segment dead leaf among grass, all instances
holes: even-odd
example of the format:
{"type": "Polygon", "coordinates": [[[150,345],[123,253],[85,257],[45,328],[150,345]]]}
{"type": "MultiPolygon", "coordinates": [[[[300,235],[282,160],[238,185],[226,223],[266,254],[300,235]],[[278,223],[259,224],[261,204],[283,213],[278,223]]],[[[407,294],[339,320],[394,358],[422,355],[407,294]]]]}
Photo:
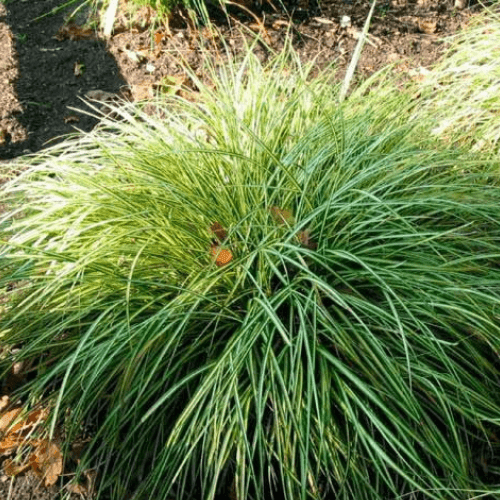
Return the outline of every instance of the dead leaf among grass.
{"type": "Polygon", "coordinates": [[[4,434],[0,444],[0,455],[4,455],[9,454],[15,451],[24,444],[32,444],[35,442],[28,437],[33,431],[35,427],[46,419],[48,415],[48,409],[37,409],[32,411],[24,418],[15,423],[22,411],[21,407],[6,411],[0,418],[0,431],[4,434]]]}
{"type": "Polygon", "coordinates": [[[115,100],[113,99],[117,97],[117,94],[115,94],[108,92],[95,89],[97,90],[92,90],[88,91],[85,95],[85,99],[86,98],[90,100],[101,101],[105,102],[115,100]]]}
{"type": "Polygon", "coordinates": [[[281,225],[291,225],[295,223],[295,220],[291,211],[272,206],[270,209],[271,214],[276,222],[281,225]]]}
{"type": "Polygon", "coordinates": [[[56,443],[45,440],[40,440],[28,460],[30,465],[35,473],[44,480],[44,485],[47,487],[53,486],[62,472],[63,464],[63,457],[59,447],[56,443]]]}
{"type": "Polygon", "coordinates": [[[84,497],[89,495],[88,494],[87,487],[79,483],[71,483],[67,485],[66,489],[72,494],[80,495],[84,497]]]}
{"type": "Polygon", "coordinates": [[[227,232],[222,225],[218,222],[214,222],[210,227],[210,229],[219,241],[219,242],[223,242],[227,237],[227,232]]]}
{"type": "Polygon", "coordinates": [[[7,455],[17,450],[21,446],[22,446],[25,441],[25,439],[19,436],[9,435],[3,439],[0,443],[0,455],[7,455]]]}
{"type": "Polygon", "coordinates": [[[233,258],[233,254],[229,249],[223,248],[216,244],[211,245],[210,253],[215,260],[215,262],[218,267],[222,267],[230,263],[233,258]]]}
{"type": "Polygon", "coordinates": [[[21,464],[17,464],[12,460],[8,459],[4,461],[4,465],[3,467],[4,473],[8,476],[16,476],[24,472],[30,468],[30,464],[28,463],[21,464]]]}
{"type": "Polygon", "coordinates": [[[300,243],[307,248],[311,249],[313,250],[317,248],[317,243],[312,239],[311,234],[311,230],[308,228],[299,232],[297,235],[298,238],[300,243]]]}
{"type": "Polygon", "coordinates": [[[436,19],[420,19],[418,22],[418,27],[420,31],[426,34],[435,34],[438,29],[438,23],[436,19]]]}
{"type": "Polygon", "coordinates": [[[46,420],[48,416],[48,410],[44,408],[36,409],[32,411],[27,415],[25,419],[16,424],[9,430],[9,434],[15,434],[19,436],[25,436],[32,431],[34,427],[46,420]]]}
{"type": "Polygon", "coordinates": [[[153,84],[150,82],[145,82],[140,84],[132,85],[131,90],[133,101],[139,101],[152,99],[154,96],[153,84]]]}
{"type": "Polygon", "coordinates": [[[20,406],[19,408],[15,408],[3,414],[0,418],[0,432],[5,432],[8,428],[15,420],[19,415],[21,413],[22,409],[20,406]]]}

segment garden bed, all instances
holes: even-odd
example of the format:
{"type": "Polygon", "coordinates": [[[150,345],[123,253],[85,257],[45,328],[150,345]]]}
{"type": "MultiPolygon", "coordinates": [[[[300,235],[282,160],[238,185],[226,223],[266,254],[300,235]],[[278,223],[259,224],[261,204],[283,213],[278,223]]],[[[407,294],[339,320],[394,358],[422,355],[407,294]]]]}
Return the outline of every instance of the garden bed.
{"type": "MultiPolygon", "coordinates": [[[[170,22],[170,31],[157,22],[152,10],[145,7],[135,11],[128,2],[122,1],[113,36],[104,41],[93,30],[97,22],[85,16],[76,17],[76,24],[66,24],[71,9],[34,21],[60,4],[61,0],[0,3],[0,158],[11,158],[42,149],[48,142],[77,129],[89,131],[98,120],[68,108],[86,109],[81,99],[96,89],[128,99],[139,100],[151,98],[159,91],[176,92],[181,85],[190,83],[179,63],[182,57],[202,78],[204,61],[208,55],[224,60],[242,53],[255,34],[260,34],[263,40],[254,49],[265,60],[274,51],[281,50],[288,33],[292,36],[295,48],[303,61],[312,61],[320,68],[335,64],[341,78],[351,58],[370,5],[368,0],[321,2],[320,12],[311,12],[309,4],[300,3],[293,12],[287,13],[266,5],[264,10],[248,15],[249,3],[231,8],[229,20],[215,7],[210,10],[218,33],[206,29],[200,31],[189,25],[186,14],[175,13],[170,22]]],[[[443,47],[442,38],[454,33],[466,24],[479,5],[457,11],[452,0],[438,2],[427,0],[394,0],[379,3],[371,24],[369,41],[365,46],[357,71],[358,81],[388,64],[394,64],[394,70],[413,78],[422,77],[422,72],[440,57],[443,47]]]]}

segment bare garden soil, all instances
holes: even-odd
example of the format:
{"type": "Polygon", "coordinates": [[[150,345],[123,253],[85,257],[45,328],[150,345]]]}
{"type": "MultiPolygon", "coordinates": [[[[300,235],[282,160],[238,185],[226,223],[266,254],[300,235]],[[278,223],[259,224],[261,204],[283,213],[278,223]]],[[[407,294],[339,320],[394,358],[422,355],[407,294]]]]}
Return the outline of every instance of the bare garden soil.
{"type": "MultiPolygon", "coordinates": [[[[86,109],[82,100],[91,91],[99,90],[101,99],[114,95],[133,100],[148,99],[159,91],[174,91],[182,85],[189,84],[179,63],[182,57],[201,77],[207,49],[215,57],[223,59],[228,56],[223,44],[224,40],[230,55],[240,54],[255,32],[263,37],[254,50],[264,60],[283,47],[288,32],[292,35],[294,46],[303,61],[314,60],[318,68],[333,64],[337,67],[339,79],[348,65],[370,7],[370,0],[322,0],[318,10],[313,0],[290,8],[285,13],[277,1],[257,8],[249,3],[231,6],[229,19],[214,5],[208,10],[221,35],[213,35],[208,28],[196,30],[185,13],[177,12],[172,18],[168,28],[159,23],[153,11],[146,7],[134,10],[127,1],[121,1],[113,35],[106,41],[94,29],[99,20],[85,15],[70,19],[71,8],[49,16],[39,18],[61,4],[61,0],[7,0],[6,4],[0,3],[0,159],[8,159],[38,151],[51,142],[77,129],[88,131],[97,123],[96,119],[69,108],[86,109]]],[[[412,75],[435,62],[443,51],[442,38],[459,30],[481,6],[475,5],[459,10],[454,7],[454,0],[385,0],[378,3],[370,29],[370,37],[358,67],[357,78],[364,78],[389,63],[396,65],[394,70],[412,75]]]]}
{"type": "MultiPolygon", "coordinates": [[[[121,1],[113,35],[105,40],[95,28],[99,21],[88,12],[70,19],[71,8],[40,18],[61,4],[61,0],[4,0],[0,5],[0,161],[0,182],[10,159],[38,151],[76,130],[91,131],[98,119],[77,110],[90,110],[82,99],[92,97],[105,101],[115,97],[136,101],[152,98],[159,92],[179,92],[182,86],[192,85],[179,61],[186,62],[199,77],[204,78],[204,63],[207,57],[223,60],[242,53],[257,33],[263,39],[253,48],[260,59],[265,60],[283,47],[288,33],[292,36],[294,47],[304,62],[311,61],[319,68],[335,65],[339,79],[343,76],[370,8],[370,0],[322,0],[318,8],[312,0],[282,9],[278,2],[257,6],[247,2],[231,6],[228,17],[214,5],[208,9],[218,32],[206,28],[195,28],[187,13],[180,10],[173,15],[168,25],[159,22],[152,10],[146,7],[134,8],[125,0],[121,1]]],[[[363,79],[388,64],[393,64],[395,71],[412,78],[437,61],[445,48],[442,38],[457,32],[481,9],[479,5],[469,5],[457,10],[453,0],[383,0],[378,3],[370,28],[370,35],[359,64],[356,78],[363,79]]],[[[40,480],[28,474],[11,479],[0,471],[0,500],[54,500],[58,498],[57,488],[47,489],[40,485],[40,480]]]]}

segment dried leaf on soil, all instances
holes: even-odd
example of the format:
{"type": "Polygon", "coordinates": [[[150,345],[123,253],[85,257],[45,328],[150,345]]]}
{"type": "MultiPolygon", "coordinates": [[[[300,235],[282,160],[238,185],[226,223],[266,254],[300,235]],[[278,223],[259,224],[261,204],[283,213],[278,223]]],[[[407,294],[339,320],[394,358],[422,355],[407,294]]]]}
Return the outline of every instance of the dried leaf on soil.
{"type": "Polygon", "coordinates": [[[131,61],[138,64],[147,58],[147,52],[142,50],[143,51],[133,51],[128,49],[124,49],[124,51],[127,55],[131,61]]]}
{"type": "Polygon", "coordinates": [[[72,40],[76,40],[91,39],[95,38],[95,34],[93,30],[88,28],[83,28],[79,26],[74,23],[71,23],[62,27],[61,27],[57,33],[54,37],[57,41],[62,41],[66,39],[72,40]]]}
{"type": "Polygon", "coordinates": [[[113,100],[116,96],[116,94],[96,89],[97,90],[93,90],[89,91],[85,94],[85,98],[90,99],[88,100],[103,101],[108,101],[113,100]]]}
{"type": "Polygon", "coordinates": [[[89,469],[82,472],[86,480],[86,484],[77,483],[76,481],[71,483],[66,486],[67,490],[71,493],[84,496],[86,498],[91,498],[93,495],[97,473],[95,469],[89,469]]]}
{"type": "Polygon", "coordinates": [[[29,458],[29,462],[34,472],[40,477],[44,478],[44,483],[47,488],[55,484],[59,476],[62,472],[63,460],[62,454],[57,444],[46,440],[41,440],[29,458]]]}
{"type": "Polygon", "coordinates": [[[33,439],[28,436],[38,424],[46,420],[50,411],[45,408],[40,408],[33,410],[23,419],[12,425],[22,412],[22,408],[15,408],[4,413],[0,419],[0,430],[7,433],[0,443],[0,455],[7,454],[17,450],[21,445],[29,445],[34,448],[26,462],[20,465],[16,465],[11,461],[6,461],[4,467],[6,475],[16,475],[31,467],[36,474],[44,479],[44,484],[48,487],[54,485],[62,471],[63,457],[58,445],[45,439],[33,439]]]}
{"type": "Polygon", "coordinates": [[[155,44],[155,46],[159,46],[160,45],[162,41],[165,36],[165,33],[163,32],[156,32],[154,36],[155,44]]]}
{"type": "Polygon", "coordinates": [[[134,101],[138,101],[150,99],[154,97],[154,93],[151,81],[140,84],[132,85],[131,89],[132,95],[134,101]]]}
{"type": "Polygon", "coordinates": [[[74,115],[68,115],[64,117],[64,122],[67,123],[76,123],[80,121],[80,119],[78,116],[74,115]]]}
{"type": "Polygon", "coordinates": [[[84,485],[77,483],[72,483],[68,485],[67,484],[67,489],[70,493],[78,495],[87,496],[88,496],[88,492],[86,487],[84,485]]]}
{"type": "Polygon", "coordinates": [[[332,25],[336,23],[330,19],[323,18],[317,17],[312,18],[312,20],[322,24],[327,24],[332,25]]]}
{"type": "Polygon", "coordinates": [[[9,435],[3,439],[0,443],[0,455],[7,455],[13,452],[19,448],[25,441],[25,439],[19,436],[9,435]]]}
{"type": "Polygon", "coordinates": [[[35,426],[42,422],[47,418],[49,413],[47,409],[42,408],[40,409],[32,410],[23,421],[19,422],[10,429],[9,433],[15,433],[24,435],[29,431],[35,426]]]}
{"type": "Polygon", "coordinates": [[[11,410],[7,412],[0,417],[0,431],[5,431],[10,425],[19,415],[22,410],[23,409],[19,407],[11,410]]]}
{"type": "Polygon", "coordinates": [[[26,437],[33,429],[37,425],[45,420],[48,415],[48,410],[43,408],[34,410],[28,414],[26,418],[12,425],[21,412],[23,408],[15,408],[5,413],[0,419],[0,432],[6,432],[6,434],[0,443],[0,455],[8,454],[14,451],[20,446],[27,442],[34,443],[26,440],[26,437]]]}
{"type": "Polygon", "coordinates": [[[434,34],[437,30],[438,27],[437,20],[433,19],[422,19],[418,21],[418,26],[421,32],[428,34],[434,34]]]}
{"type": "Polygon", "coordinates": [[[8,459],[4,461],[4,463],[3,470],[6,475],[11,476],[16,476],[24,472],[28,469],[30,468],[30,464],[28,463],[18,465],[12,460],[8,459]]]}

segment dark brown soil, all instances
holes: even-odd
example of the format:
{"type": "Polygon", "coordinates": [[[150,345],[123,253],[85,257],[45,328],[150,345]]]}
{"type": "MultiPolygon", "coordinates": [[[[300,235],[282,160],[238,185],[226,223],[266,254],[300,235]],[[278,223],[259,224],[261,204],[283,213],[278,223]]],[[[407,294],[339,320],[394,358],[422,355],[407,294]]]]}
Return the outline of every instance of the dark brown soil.
{"type": "Polygon", "coordinates": [[[71,132],[74,124],[87,131],[96,123],[91,118],[80,115],[78,123],[70,123],[67,118],[72,113],[67,106],[82,107],[81,98],[85,92],[98,86],[113,92],[118,91],[125,82],[113,57],[108,51],[105,43],[99,40],[58,40],[54,38],[64,21],[63,13],[37,21],[33,20],[59,4],[61,0],[31,0],[27,2],[17,0],[0,7],[0,139],[3,143],[0,147],[0,158],[9,158],[40,150],[52,138],[71,132]],[[74,64],[85,63],[85,70],[81,76],[75,76],[74,64]]]}
{"type": "MultiPolygon", "coordinates": [[[[210,10],[223,38],[210,36],[208,29],[203,30],[200,45],[200,32],[190,27],[182,13],[177,13],[170,23],[170,32],[156,23],[153,12],[145,6],[132,14],[128,1],[122,0],[114,34],[109,40],[102,39],[91,29],[81,29],[78,24],[67,26],[69,10],[37,20],[41,16],[61,4],[61,0],[14,0],[0,5],[0,158],[7,159],[39,150],[59,137],[79,129],[88,131],[95,125],[96,119],[74,111],[69,107],[86,108],[81,99],[88,91],[98,90],[136,100],[152,97],[158,89],[174,91],[178,85],[187,83],[179,63],[181,55],[201,75],[204,56],[201,45],[222,57],[222,39],[226,42],[230,53],[238,54],[251,37],[249,32],[260,33],[265,43],[257,45],[256,50],[260,58],[267,58],[272,50],[281,50],[288,31],[292,33],[295,47],[303,60],[313,60],[320,67],[333,63],[338,66],[340,77],[350,59],[370,6],[369,0],[323,0],[319,11],[315,10],[314,0],[284,12],[269,5],[248,14],[249,3],[231,9],[229,21],[215,6],[210,10]],[[349,16],[345,19],[347,26],[341,27],[342,16],[349,16]]],[[[369,41],[366,45],[357,72],[359,78],[365,77],[388,63],[394,63],[398,72],[433,64],[443,51],[442,38],[457,31],[472,15],[474,8],[455,10],[453,0],[392,0],[378,3],[371,26],[369,41]]]]}

